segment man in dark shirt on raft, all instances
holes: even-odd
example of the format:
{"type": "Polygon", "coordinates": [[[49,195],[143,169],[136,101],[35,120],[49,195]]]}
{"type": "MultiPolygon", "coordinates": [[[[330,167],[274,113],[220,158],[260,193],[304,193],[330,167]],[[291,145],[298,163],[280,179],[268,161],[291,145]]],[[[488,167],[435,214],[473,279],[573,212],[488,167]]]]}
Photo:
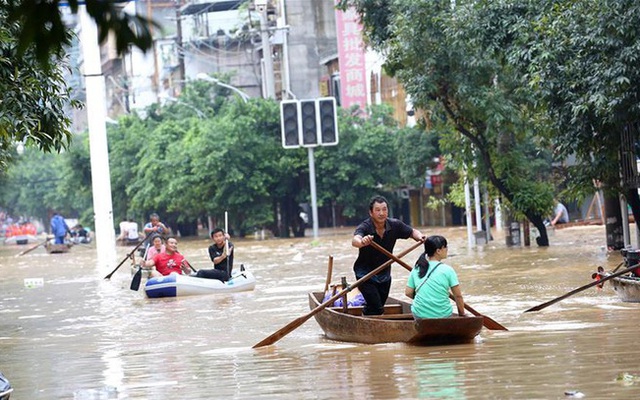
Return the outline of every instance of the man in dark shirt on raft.
{"type": "MultiPolygon", "coordinates": [[[[424,235],[419,231],[397,219],[388,218],[388,202],[383,196],[377,196],[371,199],[369,206],[369,213],[370,217],[365,220],[356,228],[352,242],[352,246],[359,249],[359,254],[354,264],[354,272],[358,280],[376,268],[388,261],[388,257],[369,245],[373,240],[392,253],[397,239],[405,239],[412,238],[416,241],[424,241],[424,235]]],[[[378,315],[383,314],[384,306],[388,297],[391,285],[391,277],[390,268],[387,268],[358,286],[366,301],[363,312],[366,315],[378,315]]]]}
{"type": "Polygon", "coordinates": [[[233,244],[229,241],[229,235],[222,229],[217,227],[211,231],[211,239],[214,241],[208,249],[210,258],[214,265],[214,269],[200,269],[195,276],[212,279],[217,279],[225,282],[230,279],[233,267],[233,244]]]}

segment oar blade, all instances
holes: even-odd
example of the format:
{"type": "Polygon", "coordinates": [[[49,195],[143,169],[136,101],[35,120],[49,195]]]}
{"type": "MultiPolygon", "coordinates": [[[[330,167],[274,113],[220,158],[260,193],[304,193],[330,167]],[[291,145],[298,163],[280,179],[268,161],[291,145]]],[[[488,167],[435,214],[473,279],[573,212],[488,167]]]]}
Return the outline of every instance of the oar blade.
{"type": "Polygon", "coordinates": [[[138,269],[131,281],[130,289],[134,291],[138,291],[141,283],[142,275],[142,268],[138,267],[138,269]]]}
{"type": "MultiPolygon", "coordinates": [[[[483,317],[483,323],[484,327],[490,330],[501,330],[508,331],[508,329],[490,317],[482,314],[477,311],[472,307],[465,302],[464,306],[466,310],[470,312],[474,315],[483,317]]],[[[455,301],[454,297],[450,293],[450,299],[455,301]]]]}
{"type": "Polygon", "coordinates": [[[483,319],[483,323],[484,327],[490,330],[499,330],[508,331],[508,329],[507,328],[491,318],[485,315],[482,315],[483,319]]]}

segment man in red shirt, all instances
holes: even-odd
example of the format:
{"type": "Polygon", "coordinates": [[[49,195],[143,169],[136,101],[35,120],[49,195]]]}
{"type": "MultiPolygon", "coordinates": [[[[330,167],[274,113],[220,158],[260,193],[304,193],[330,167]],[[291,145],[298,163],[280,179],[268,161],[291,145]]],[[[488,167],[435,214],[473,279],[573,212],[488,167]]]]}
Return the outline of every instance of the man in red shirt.
{"type": "Polygon", "coordinates": [[[146,268],[155,266],[157,269],[151,271],[151,277],[165,276],[175,272],[175,273],[188,275],[190,271],[189,265],[182,254],[178,253],[177,248],[178,243],[176,237],[169,237],[166,241],[166,248],[164,253],[157,254],[151,259],[142,262],[141,267],[146,268]]]}

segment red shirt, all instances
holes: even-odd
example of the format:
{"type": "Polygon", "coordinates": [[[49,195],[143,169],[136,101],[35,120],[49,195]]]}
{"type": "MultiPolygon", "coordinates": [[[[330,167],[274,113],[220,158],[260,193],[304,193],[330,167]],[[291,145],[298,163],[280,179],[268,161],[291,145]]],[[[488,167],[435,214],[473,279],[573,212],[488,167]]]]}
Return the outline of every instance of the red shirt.
{"type": "Polygon", "coordinates": [[[173,272],[180,274],[182,274],[181,264],[184,259],[184,255],[177,253],[170,254],[166,253],[158,253],[153,258],[157,271],[163,275],[168,275],[173,272]]]}

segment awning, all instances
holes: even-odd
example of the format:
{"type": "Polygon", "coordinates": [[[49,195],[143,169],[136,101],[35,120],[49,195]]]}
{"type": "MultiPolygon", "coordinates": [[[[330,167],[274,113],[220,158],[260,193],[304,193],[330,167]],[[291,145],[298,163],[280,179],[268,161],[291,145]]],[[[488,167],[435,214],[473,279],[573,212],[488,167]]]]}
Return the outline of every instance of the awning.
{"type": "Polygon", "coordinates": [[[181,9],[181,15],[192,15],[196,14],[216,12],[233,10],[238,8],[245,0],[228,0],[230,1],[207,2],[204,3],[190,4],[181,9]]]}

